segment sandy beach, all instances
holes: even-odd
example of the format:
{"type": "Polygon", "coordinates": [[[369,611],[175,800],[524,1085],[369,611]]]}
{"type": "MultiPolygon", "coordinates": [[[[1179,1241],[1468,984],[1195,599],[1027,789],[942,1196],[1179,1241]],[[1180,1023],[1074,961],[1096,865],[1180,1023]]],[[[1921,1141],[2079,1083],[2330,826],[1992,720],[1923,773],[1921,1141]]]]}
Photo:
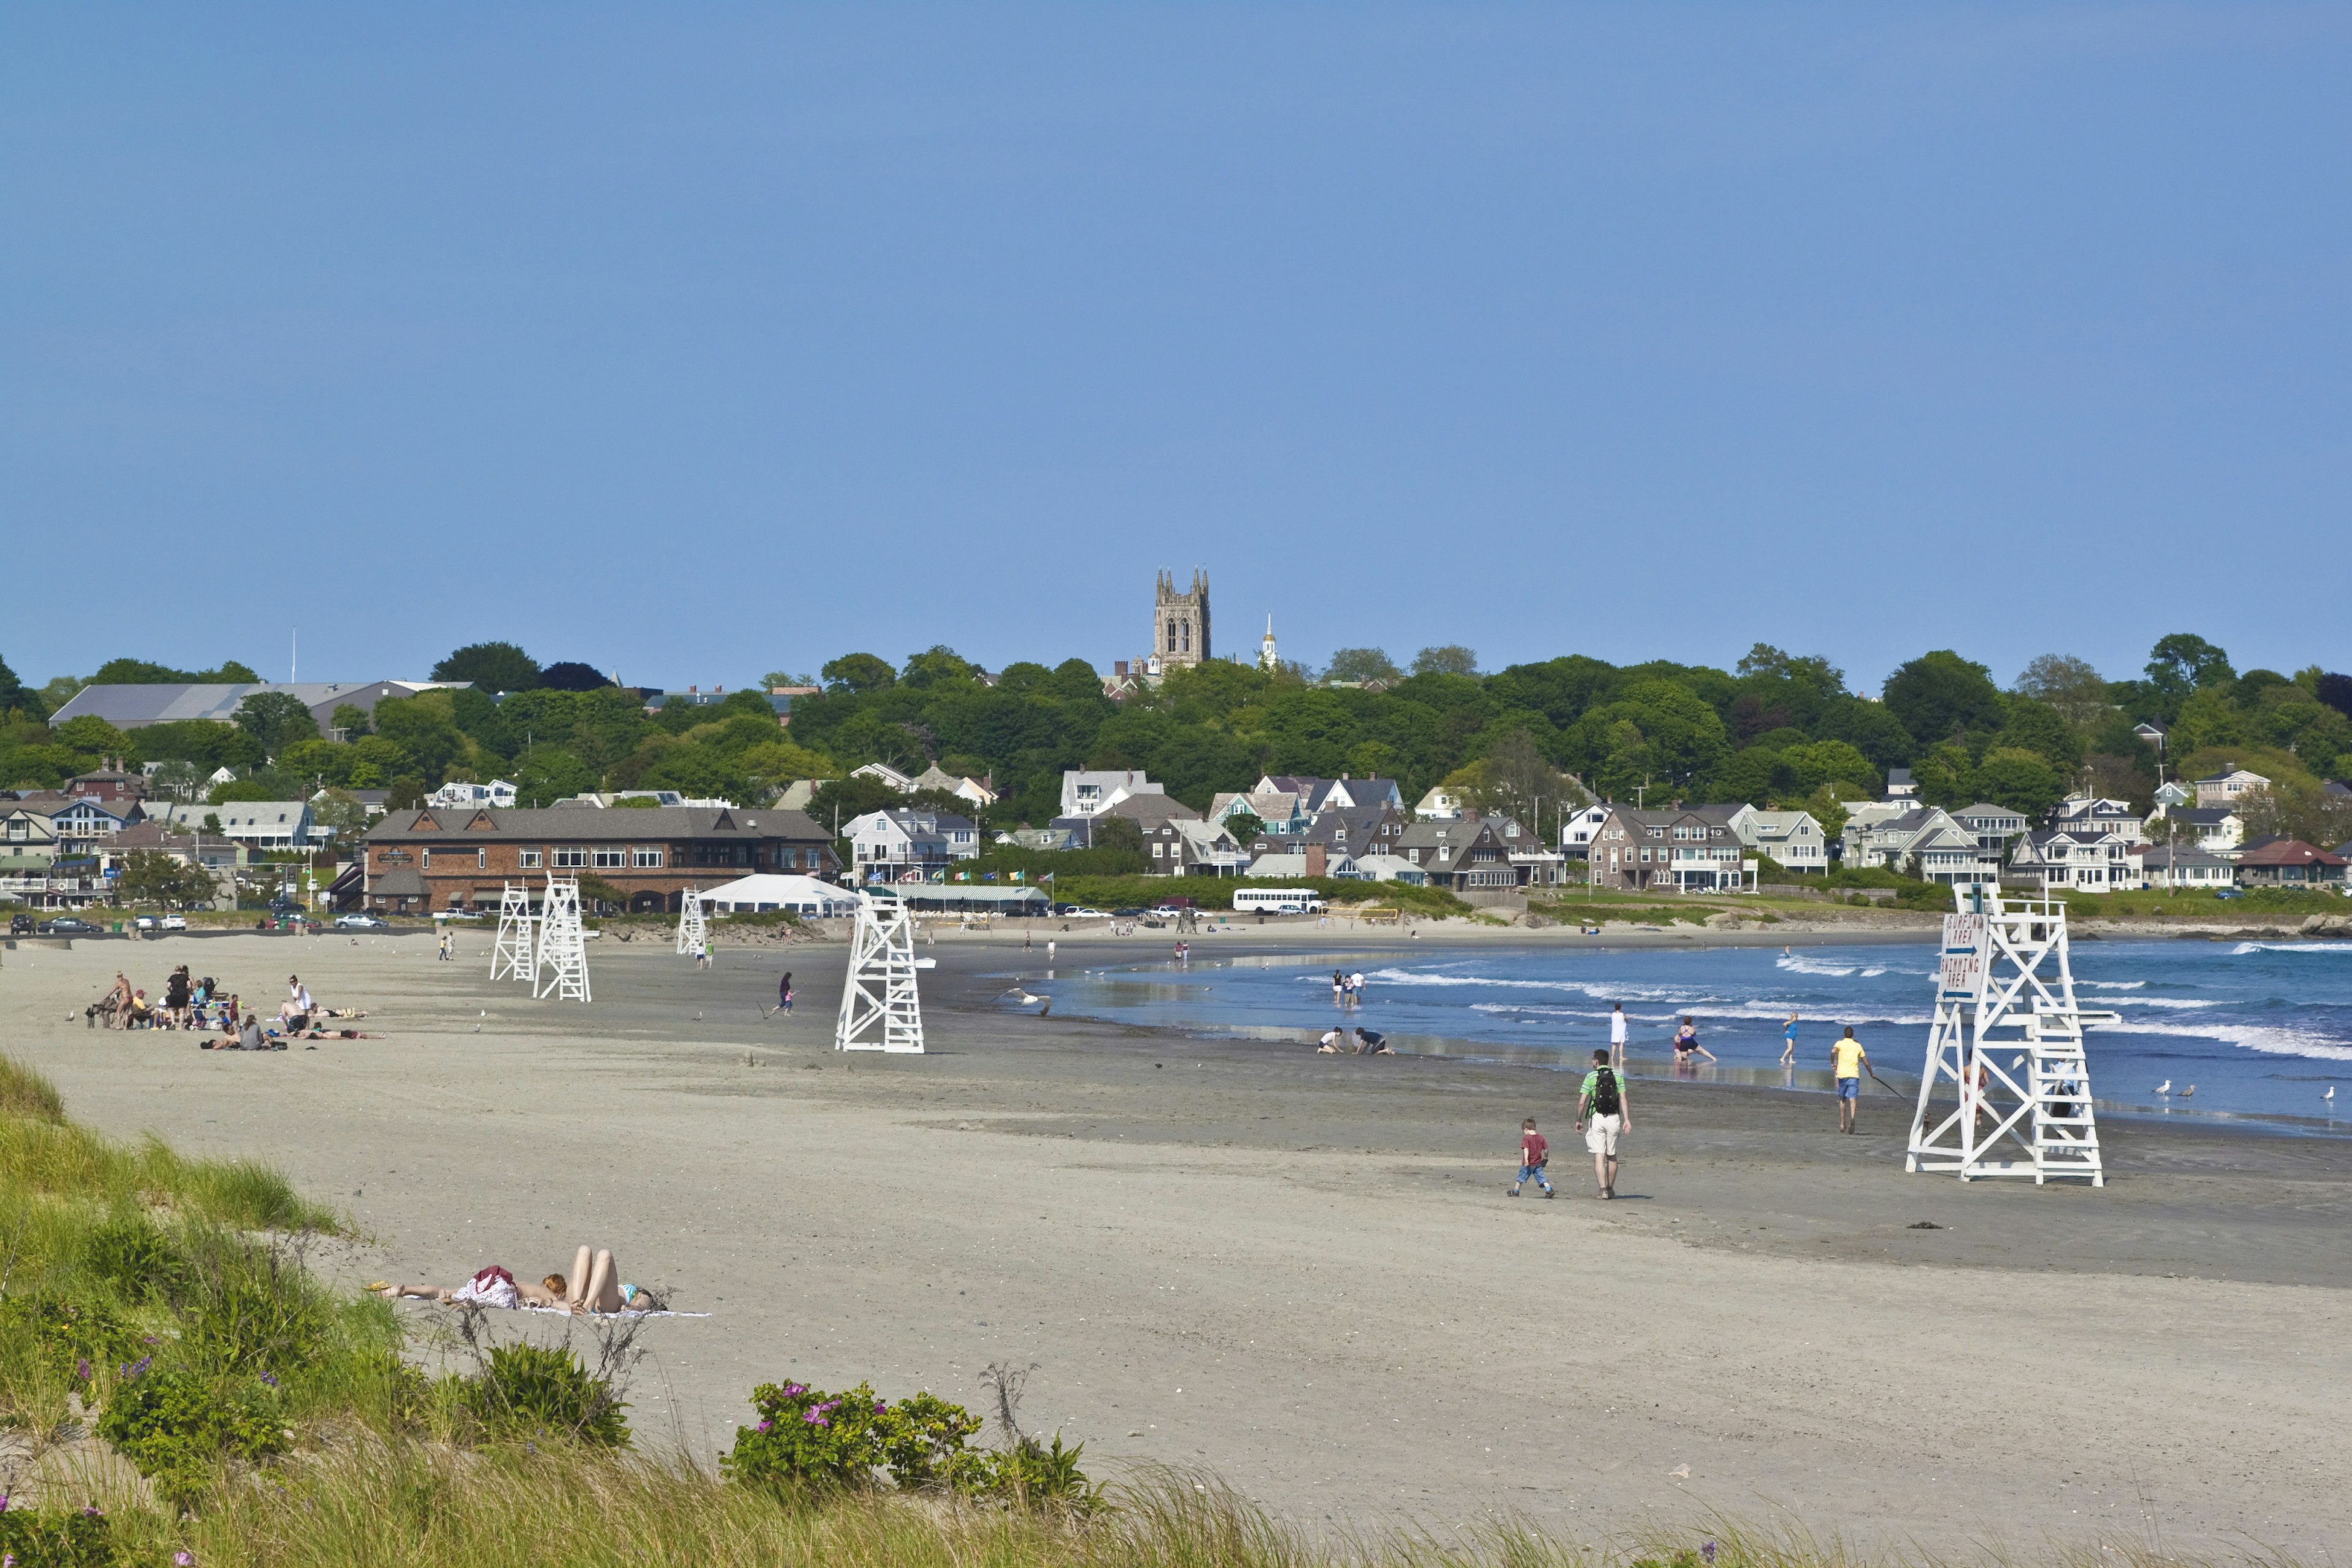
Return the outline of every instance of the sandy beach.
{"type": "MultiPolygon", "coordinates": [[[[1015,935],[942,936],[925,985],[931,1055],[845,1058],[829,1050],[844,948],[721,949],[712,973],[648,944],[593,943],[593,1005],[539,1002],[487,976],[488,931],[440,963],[428,936],[214,937],[16,946],[0,956],[0,1042],[54,1078],[75,1117],[121,1136],[152,1130],[190,1152],[258,1155],[350,1214],[366,1242],[331,1252],[343,1278],[453,1281],[489,1261],[541,1274],[591,1242],[705,1318],[652,1323],[633,1422],[707,1456],[726,1446],[752,1384],[793,1377],[980,1401],[982,1366],[1037,1363],[1024,1415],[1087,1443],[1090,1459],[1203,1466],[1291,1519],[1348,1526],[1525,1514],[1576,1540],[1601,1540],[1648,1519],[1779,1515],[1876,1544],[2129,1539],[2184,1549],[2273,1545],[2317,1555],[2352,1543],[2352,1447],[2337,1408],[2352,1363],[2351,1167],[2340,1142],[2119,1122],[2106,1126],[2106,1189],[1959,1183],[1901,1173],[1907,1106],[1883,1092],[1864,1102],[1861,1135],[1841,1139],[1828,1097],[1637,1082],[1622,1202],[1591,1201],[1565,1074],[1416,1058],[1360,1059],[999,1011],[1003,976],[1044,972],[1015,935]],[[189,1035],[89,1031],[79,1015],[121,966],[151,990],[181,962],[273,1008],[289,972],[386,1037],[262,1055],[199,1052],[189,1035]],[[1506,1197],[1522,1115],[1552,1135],[1559,1201],[1506,1197]],[[761,1018],[785,966],[801,990],[796,1014],[761,1018]]],[[[1204,940],[1201,955],[1391,944],[1395,935],[1270,930],[1204,940]]],[[[1138,943],[1069,934],[1058,963],[1133,962],[1138,943]]]]}

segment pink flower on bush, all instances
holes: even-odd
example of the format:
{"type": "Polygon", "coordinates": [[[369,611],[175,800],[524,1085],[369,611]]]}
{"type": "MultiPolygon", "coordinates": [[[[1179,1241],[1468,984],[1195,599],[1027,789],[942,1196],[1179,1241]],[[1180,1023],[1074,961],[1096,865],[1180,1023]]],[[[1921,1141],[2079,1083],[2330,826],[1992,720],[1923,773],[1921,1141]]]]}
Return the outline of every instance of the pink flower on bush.
{"type": "Polygon", "coordinates": [[[194,1554],[190,1552],[183,1550],[174,1552],[173,1560],[175,1568],[194,1568],[195,1561],[194,1554]]]}
{"type": "Polygon", "coordinates": [[[772,1424],[768,1419],[762,1419],[758,1424],[757,1430],[761,1433],[765,1434],[771,1431],[772,1424]]]}

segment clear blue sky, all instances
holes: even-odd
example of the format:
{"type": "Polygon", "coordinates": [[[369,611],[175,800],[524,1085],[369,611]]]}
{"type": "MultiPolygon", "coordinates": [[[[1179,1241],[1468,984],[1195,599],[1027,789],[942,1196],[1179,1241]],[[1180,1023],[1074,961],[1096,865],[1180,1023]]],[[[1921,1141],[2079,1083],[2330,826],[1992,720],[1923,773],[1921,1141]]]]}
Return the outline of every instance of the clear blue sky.
{"type": "Polygon", "coordinates": [[[1270,609],[1287,654],[1464,641],[1490,667],[1563,652],[1729,663],[1759,638],[1833,658],[1865,689],[1922,648],[1954,645],[2008,678],[2035,652],[2073,651],[2125,676],[2164,632],[2201,632],[2248,666],[2351,665],[2347,501],[2352,489],[2352,12],[2342,6],[638,6],[14,5],[0,21],[0,513],[10,571],[0,654],[33,682],[123,653],[194,666],[236,656],[282,679],[289,622],[312,679],[417,675],[456,643],[500,637],[656,685],[736,683],[861,647],[892,658],[941,642],[985,663],[1139,653],[1155,569],[1210,569],[1220,649],[1252,647],[1270,609]]]}

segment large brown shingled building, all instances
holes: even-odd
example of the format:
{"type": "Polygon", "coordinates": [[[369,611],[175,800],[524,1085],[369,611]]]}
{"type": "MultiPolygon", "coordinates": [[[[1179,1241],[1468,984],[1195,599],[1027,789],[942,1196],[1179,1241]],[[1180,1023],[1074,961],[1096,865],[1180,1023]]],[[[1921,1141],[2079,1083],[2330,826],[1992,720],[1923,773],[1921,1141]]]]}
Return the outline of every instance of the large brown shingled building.
{"type": "Polygon", "coordinates": [[[363,843],[362,908],[389,913],[499,909],[506,881],[526,881],[538,898],[550,873],[598,879],[618,890],[630,911],[676,910],[686,888],[710,888],[758,871],[832,877],[840,868],[831,839],[805,814],[793,810],[722,807],[601,808],[583,805],[539,809],[435,808],[394,811],[370,830],[363,843]]]}

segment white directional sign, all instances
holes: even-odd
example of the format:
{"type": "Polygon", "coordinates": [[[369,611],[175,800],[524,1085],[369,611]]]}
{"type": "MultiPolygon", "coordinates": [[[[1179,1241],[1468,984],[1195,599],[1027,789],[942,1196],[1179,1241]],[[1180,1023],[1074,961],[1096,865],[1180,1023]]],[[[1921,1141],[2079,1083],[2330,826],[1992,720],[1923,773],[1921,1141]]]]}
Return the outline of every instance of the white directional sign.
{"type": "Polygon", "coordinates": [[[1972,1003],[1981,1002],[1987,976],[1988,921],[1986,916],[1971,913],[1944,915],[1939,987],[1939,999],[1972,1003]]]}

